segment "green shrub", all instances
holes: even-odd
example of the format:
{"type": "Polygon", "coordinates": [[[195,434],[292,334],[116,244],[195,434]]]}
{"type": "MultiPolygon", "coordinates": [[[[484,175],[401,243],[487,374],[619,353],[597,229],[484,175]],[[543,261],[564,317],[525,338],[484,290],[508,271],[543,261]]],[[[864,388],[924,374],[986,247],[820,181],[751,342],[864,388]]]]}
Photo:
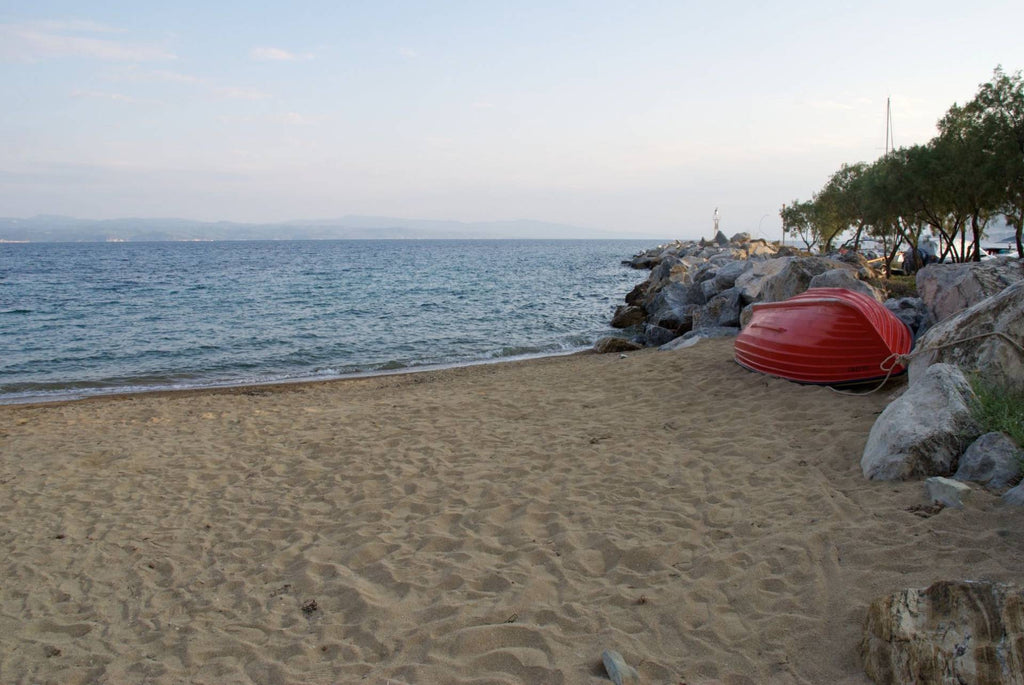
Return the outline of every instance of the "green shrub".
{"type": "Polygon", "coordinates": [[[865,279],[867,283],[884,292],[886,296],[892,298],[917,297],[916,276],[908,276],[894,275],[887,279],[878,277],[865,279]]]}
{"type": "Polygon", "coordinates": [[[1024,390],[994,384],[975,377],[970,380],[975,395],[971,408],[974,417],[986,432],[1000,431],[1005,433],[1020,447],[1024,447],[1024,390]]]}

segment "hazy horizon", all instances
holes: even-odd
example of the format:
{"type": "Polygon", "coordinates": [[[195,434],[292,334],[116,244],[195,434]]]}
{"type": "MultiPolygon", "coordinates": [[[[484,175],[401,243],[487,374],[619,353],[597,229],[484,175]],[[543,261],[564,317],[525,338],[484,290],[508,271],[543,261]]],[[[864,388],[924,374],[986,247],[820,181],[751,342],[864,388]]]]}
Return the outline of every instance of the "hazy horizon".
{"type": "Polygon", "coordinates": [[[950,105],[969,100],[998,64],[1012,72],[1024,67],[1024,46],[991,37],[999,27],[1020,25],[1024,12],[1021,3],[876,2],[838,8],[802,0],[777,5],[583,2],[517,4],[380,2],[363,8],[311,1],[273,9],[185,2],[161,8],[118,1],[97,6],[46,0],[0,12],[0,72],[11,96],[0,115],[0,214],[11,217],[61,215],[96,220],[146,216],[261,224],[361,215],[472,223],[529,220],[637,236],[709,234],[716,207],[723,231],[777,237],[780,206],[796,198],[809,199],[842,164],[876,159],[884,150],[886,100],[891,97],[895,144],[925,143],[950,105]]]}

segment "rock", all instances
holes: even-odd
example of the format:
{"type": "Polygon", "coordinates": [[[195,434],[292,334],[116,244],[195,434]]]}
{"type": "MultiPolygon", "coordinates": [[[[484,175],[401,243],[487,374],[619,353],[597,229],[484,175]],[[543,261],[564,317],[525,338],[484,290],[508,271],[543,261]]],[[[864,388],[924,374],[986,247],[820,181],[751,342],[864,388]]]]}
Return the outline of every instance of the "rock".
{"type": "Polygon", "coordinates": [[[637,671],[625,661],[621,654],[613,650],[605,650],[602,654],[602,662],[612,682],[616,685],[638,685],[639,681],[639,676],[637,671]]]}
{"type": "Polygon", "coordinates": [[[935,476],[925,479],[926,496],[929,502],[942,504],[943,506],[955,508],[963,508],[963,503],[969,496],[971,492],[970,486],[956,480],[939,476],[935,476]]]}
{"type": "Polygon", "coordinates": [[[703,338],[699,336],[688,338],[683,335],[659,347],[659,351],[672,351],[691,347],[699,343],[703,338]]]}
{"type": "Polygon", "coordinates": [[[1015,506],[1024,506],[1024,482],[1014,487],[1004,493],[1001,498],[1004,504],[1015,506]]]}
{"type": "Polygon", "coordinates": [[[734,284],[739,290],[744,303],[751,303],[757,301],[761,298],[761,291],[767,279],[778,274],[794,259],[793,256],[756,262],[742,274],[738,276],[734,284]]]}
{"type": "Polygon", "coordinates": [[[790,259],[785,266],[776,274],[767,278],[761,289],[760,301],[771,302],[782,301],[801,293],[807,290],[813,277],[833,269],[850,267],[839,262],[822,257],[803,257],[790,259]]]}
{"type": "Polygon", "coordinates": [[[838,268],[826,271],[814,276],[810,280],[808,288],[841,288],[862,293],[871,297],[880,303],[884,302],[885,298],[882,292],[865,282],[858,279],[857,272],[847,268],[838,268]]]}
{"type": "Polygon", "coordinates": [[[1004,290],[1014,283],[1024,280],[1024,260],[1007,259],[959,264],[932,264],[921,269],[916,276],[917,291],[925,303],[928,313],[925,328],[947,319],[964,310],[1004,290]]]}
{"type": "Polygon", "coordinates": [[[748,258],[767,257],[771,257],[776,255],[778,250],[775,246],[763,240],[759,240],[748,243],[747,250],[748,258]]]}
{"type": "Polygon", "coordinates": [[[648,285],[649,284],[647,280],[636,285],[624,298],[626,303],[630,305],[640,305],[647,294],[648,285]]]}
{"type": "Polygon", "coordinates": [[[714,243],[720,246],[724,247],[729,245],[729,239],[725,236],[723,232],[719,230],[716,234],[714,238],[714,243]]]}
{"type": "Polygon", "coordinates": [[[905,297],[903,298],[891,298],[884,301],[884,306],[905,324],[916,334],[927,313],[922,299],[918,297],[905,297]]]}
{"type": "Polygon", "coordinates": [[[600,338],[595,342],[593,348],[595,352],[603,354],[608,353],[614,353],[634,351],[643,349],[643,346],[638,343],[622,338],[611,336],[600,338]]]}
{"type": "Polygon", "coordinates": [[[940,581],[924,589],[907,589],[876,600],[870,605],[864,627],[861,652],[866,674],[878,685],[920,683],[990,685],[1024,685],[1024,590],[1017,586],[971,581],[940,581]]]}
{"type": "Polygon", "coordinates": [[[730,243],[737,243],[742,244],[751,242],[751,235],[747,232],[738,232],[732,236],[729,240],[730,243]]]}
{"type": "Polygon", "coordinates": [[[689,340],[696,338],[707,339],[728,337],[732,337],[737,335],[740,329],[738,327],[720,326],[711,326],[692,330],[684,334],[680,339],[689,340]]]}
{"type": "Polygon", "coordinates": [[[909,386],[905,393],[887,406],[872,427],[860,462],[864,477],[873,480],[901,480],[915,477],[951,474],[966,444],[981,434],[981,430],[971,415],[968,405],[973,393],[964,375],[957,367],[946,364],[935,364],[920,378],[909,386]]]}
{"type": "Polygon", "coordinates": [[[717,295],[720,289],[713,277],[699,283],[703,297],[707,301],[717,295]]]}
{"type": "Polygon", "coordinates": [[[713,279],[717,292],[719,292],[734,287],[738,278],[749,269],[753,268],[753,263],[747,260],[736,260],[728,262],[717,269],[713,279]]]}
{"type": "Polygon", "coordinates": [[[643,335],[646,346],[651,347],[658,347],[665,344],[678,337],[677,333],[673,331],[663,327],[651,324],[645,324],[643,335]]]}
{"type": "Polygon", "coordinates": [[[1021,464],[1024,459],[1024,451],[1013,442],[1007,434],[1000,432],[990,432],[979,437],[970,445],[960,459],[958,468],[954,476],[957,480],[977,482],[989,489],[1002,489],[1015,484],[1021,479],[1021,464]]]}
{"type": "Polygon", "coordinates": [[[858,272],[863,269],[869,274],[873,275],[874,271],[871,267],[870,262],[866,257],[857,251],[848,250],[832,257],[838,261],[854,266],[858,272]]]}
{"type": "Polygon", "coordinates": [[[931,365],[939,362],[955,364],[967,372],[976,372],[982,378],[999,385],[1009,385],[1024,389],[1024,350],[1020,347],[1024,341],[1024,281],[1018,281],[994,296],[981,301],[932,327],[917,341],[907,370],[911,384],[931,365]]]}
{"type": "Polygon", "coordinates": [[[692,324],[693,328],[730,327],[738,327],[740,323],[741,304],[739,291],[735,288],[730,288],[711,298],[706,305],[702,306],[693,313],[692,324]]]}
{"type": "Polygon", "coordinates": [[[673,330],[680,334],[689,330],[692,326],[693,313],[703,301],[699,286],[690,286],[680,283],[669,283],[656,294],[647,307],[648,315],[647,322],[673,330]]]}
{"type": "Polygon", "coordinates": [[[630,305],[617,307],[611,322],[611,326],[615,328],[626,328],[643,323],[646,319],[646,313],[641,306],[630,305]]]}

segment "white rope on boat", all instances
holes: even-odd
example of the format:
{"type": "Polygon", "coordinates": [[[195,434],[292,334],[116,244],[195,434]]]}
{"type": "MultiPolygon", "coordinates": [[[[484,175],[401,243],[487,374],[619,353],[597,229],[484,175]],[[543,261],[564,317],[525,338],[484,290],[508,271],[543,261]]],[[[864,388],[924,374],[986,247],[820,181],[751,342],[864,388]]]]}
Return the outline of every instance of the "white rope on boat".
{"type": "Polygon", "coordinates": [[[912,359],[922,353],[936,351],[974,340],[989,337],[1001,337],[1020,353],[1024,357],[1024,346],[1002,331],[992,331],[962,338],[949,342],[912,351],[906,354],[893,353],[880,363],[880,370],[887,373],[877,386],[870,390],[861,393],[844,391],[828,386],[834,393],[852,396],[864,396],[872,394],[880,389],[887,383],[897,367],[901,366],[905,368],[912,359]]]}

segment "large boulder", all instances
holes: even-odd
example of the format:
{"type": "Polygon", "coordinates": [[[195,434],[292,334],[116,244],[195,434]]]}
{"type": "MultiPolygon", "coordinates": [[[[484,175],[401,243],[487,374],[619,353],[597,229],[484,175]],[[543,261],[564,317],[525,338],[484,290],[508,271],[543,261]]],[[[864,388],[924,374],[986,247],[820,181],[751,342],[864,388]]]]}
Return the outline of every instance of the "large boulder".
{"type": "Polygon", "coordinates": [[[612,336],[608,336],[599,339],[594,344],[593,349],[595,352],[603,354],[620,352],[628,352],[643,349],[643,345],[627,339],[612,336]]]}
{"type": "Polygon", "coordinates": [[[611,326],[615,328],[627,328],[641,324],[646,320],[646,313],[642,307],[634,305],[625,305],[617,308],[611,322],[611,326]]]}
{"type": "Polygon", "coordinates": [[[1024,261],[1017,259],[999,259],[987,261],[957,264],[935,264],[924,267],[917,273],[916,280],[918,293],[925,303],[928,313],[924,328],[934,325],[1002,291],[1014,283],[1024,280],[1024,261]]]}
{"type": "Polygon", "coordinates": [[[1018,281],[997,294],[982,301],[930,328],[917,342],[908,369],[910,382],[914,383],[930,365],[940,362],[954,364],[966,371],[975,373],[997,385],[1024,387],[1024,282],[1018,281]]]}
{"type": "Polygon", "coordinates": [[[750,268],[736,278],[734,286],[739,290],[744,303],[750,303],[761,300],[761,291],[768,279],[775,276],[785,269],[789,263],[796,257],[786,257],[754,262],[750,268]]]}
{"type": "Polygon", "coordinates": [[[1024,506],[1024,483],[1021,483],[1002,494],[1001,498],[1004,504],[1012,506],[1024,506]]]}
{"type": "Polygon", "coordinates": [[[665,344],[679,336],[675,331],[659,326],[651,324],[645,324],[643,331],[643,340],[646,347],[657,347],[665,344]]]}
{"type": "Polygon", "coordinates": [[[749,269],[753,268],[753,262],[746,260],[734,260],[724,264],[717,269],[714,274],[713,281],[717,292],[719,292],[734,287],[738,278],[749,269]]]}
{"type": "Polygon", "coordinates": [[[693,329],[728,327],[739,327],[742,306],[739,291],[735,288],[730,288],[710,298],[708,302],[693,313],[693,329]]]}
{"type": "Polygon", "coordinates": [[[926,315],[927,311],[921,298],[915,297],[905,297],[901,298],[892,298],[888,299],[883,303],[885,307],[905,324],[916,334],[919,329],[926,315]]]}
{"type": "Polygon", "coordinates": [[[808,290],[811,280],[816,276],[832,269],[843,268],[853,269],[850,265],[826,258],[814,256],[810,257],[795,258],[788,260],[784,267],[776,274],[767,278],[761,289],[759,301],[770,302],[782,301],[808,290]]]}
{"type": "Polygon", "coordinates": [[[661,289],[651,300],[647,307],[648,322],[683,334],[692,327],[693,312],[704,302],[699,286],[689,285],[673,282],[661,289]]]}
{"type": "Polygon", "coordinates": [[[990,432],[981,436],[970,445],[960,459],[958,468],[954,476],[956,480],[977,482],[989,489],[1000,490],[1017,483],[1021,477],[1021,464],[1024,459],[1024,452],[1003,432],[990,432]]]}
{"type": "Polygon", "coordinates": [[[969,406],[973,393],[967,380],[957,367],[946,364],[935,364],[919,379],[910,385],[904,394],[888,405],[871,428],[861,461],[862,472],[866,478],[874,480],[900,480],[918,477],[947,476],[953,472],[967,444],[981,434],[981,429],[972,416],[969,406]]]}
{"type": "Polygon", "coordinates": [[[1024,590],[1018,586],[974,581],[941,581],[923,589],[907,589],[876,600],[870,605],[864,627],[861,652],[866,674],[878,685],[927,683],[957,685],[1024,685],[1024,590]]]}
{"type": "Polygon", "coordinates": [[[835,268],[811,277],[808,288],[841,288],[861,293],[873,298],[880,303],[884,302],[885,298],[882,292],[858,278],[857,272],[850,268],[835,268]]]}

